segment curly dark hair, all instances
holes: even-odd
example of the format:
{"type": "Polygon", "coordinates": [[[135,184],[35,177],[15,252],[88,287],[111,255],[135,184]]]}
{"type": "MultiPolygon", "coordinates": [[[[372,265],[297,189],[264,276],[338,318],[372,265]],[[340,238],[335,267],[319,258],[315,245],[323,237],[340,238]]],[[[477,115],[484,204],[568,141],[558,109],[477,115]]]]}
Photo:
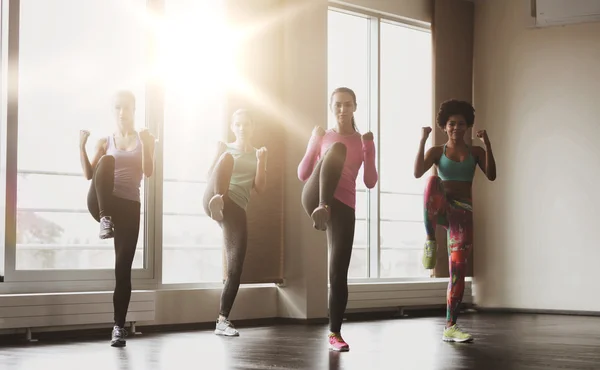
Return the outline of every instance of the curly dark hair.
{"type": "Polygon", "coordinates": [[[445,127],[447,122],[452,115],[461,115],[464,117],[468,127],[472,127],[474,125],[475,115],[475,110],[471,103],[463,101],[452,99],[446,101],[442,103],[439,110],[437,114],[436,121],[437,125],[443,130],[445,127]]]}

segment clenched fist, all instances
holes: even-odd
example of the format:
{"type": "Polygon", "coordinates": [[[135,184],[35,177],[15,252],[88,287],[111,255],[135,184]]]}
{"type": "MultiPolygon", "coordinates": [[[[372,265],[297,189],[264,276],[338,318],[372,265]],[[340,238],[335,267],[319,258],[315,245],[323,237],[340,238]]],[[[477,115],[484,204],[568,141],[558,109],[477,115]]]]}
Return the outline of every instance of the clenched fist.
{"type": "Polygon", "coordinates": [[[425,141],[426,141],[432,131],[432,127],[426,126],[428,127],[422,127],[422,140],[425,141]]]}
{"type": "Polygon", "coordinates": [[[479,130],[478,132],[477,130],[476,136],[486,145],[488,145],[490,143],[489,138],[487,134],[486,130],[479,130]]]}
{"type": "Polygon", "coordinates": [[[150,133],[148,129],[145,128],[139,131],[139,137],[142,143],[142,145],[150,145],[155,140],[153,135],[150,133]]]}
{"type": "Polygon", "coordinates": [[[85,148],[85,146],[90,135],[90,132],[86,130],[80,130],[80,146],[81,148],[85,148]]]}
{"type": "Polygon", "coordinates": [[[373,140],[374,136],[373,138],[373,133],[369,131],[369,132],[366,133],[362,135],[362,139],[363,141],[368,140],[373,140]]]}
{"type": "Polygon", "coordinates": [[[266,147],[262,147],[256,151],[256,156],[258,161],[260,162],[264,162],[266,161],[268,152],[266,147]]]}
{"type": "Polygon", "coordinates": [[[319,136],[321,137],[325,135],[325,130],[320,126],[316,126],[313,130],[312,135],[315,136],[319,136]]]}

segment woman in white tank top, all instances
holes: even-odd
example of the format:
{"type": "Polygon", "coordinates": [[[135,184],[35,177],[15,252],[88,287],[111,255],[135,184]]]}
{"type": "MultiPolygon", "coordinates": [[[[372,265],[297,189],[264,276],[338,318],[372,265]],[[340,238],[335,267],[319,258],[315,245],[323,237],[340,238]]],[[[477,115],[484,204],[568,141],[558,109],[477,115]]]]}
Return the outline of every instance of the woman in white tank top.
{"type": "Polygon", "coordinates": [[[152,175],[154,168],[154,155],[155,139],[146,129],[136,132],[134,126],[135,96],[130,91],[119,91],[116,96],[114,108],[117,122],[117,130],[112,134],[99,140],[96,145],[92,161],[88,158],[85,146],[90,133],[82,129],[80,135],[80,156],[84,177],[88,180],[92,180],[87,200],[89,212],[100,224],[99,238],[103,239],[114,238],[115,256],[114,323],[111,345],[115,347],[126,346],[124,327],[131,294],[131,270],[139,235],[141,206],[140,197],[140,188],[144,174],[147,178],[152,175]]]}

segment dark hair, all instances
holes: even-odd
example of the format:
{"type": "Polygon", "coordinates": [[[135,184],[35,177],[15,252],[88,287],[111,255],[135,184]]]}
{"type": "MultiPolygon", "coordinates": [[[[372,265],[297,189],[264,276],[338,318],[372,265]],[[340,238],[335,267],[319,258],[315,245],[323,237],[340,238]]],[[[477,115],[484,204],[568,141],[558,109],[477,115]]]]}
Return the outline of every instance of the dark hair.
{"type": "MultiPolygon", "coordinates": [[[[346,93],[350,94],[353,100],[354,106],[355,104],[356,107],[357,103],[356,95],[352,89],[345,87],[339,87],[334,90],[331,94],[330,99],[330,105],[331,105],[333,98],[333,96],[337,93],[346,93]]],[[[356,125],[355,120],[353,115],[352,120],[352,125],[355,131],[359,132],[356,125]]]]}
{"type": "Polygon", "coordinates": [[[466,122],[468,127],[472,127],[474,125],[475,115],[475,110],[471,103],[454,99],[446,101],[442,103],[439,110],[437,114],[436,121],[437,125],[443,130],[445,127],[447,122],[451,116],[455,115],[459,115],[463,116],[466,122]]]}

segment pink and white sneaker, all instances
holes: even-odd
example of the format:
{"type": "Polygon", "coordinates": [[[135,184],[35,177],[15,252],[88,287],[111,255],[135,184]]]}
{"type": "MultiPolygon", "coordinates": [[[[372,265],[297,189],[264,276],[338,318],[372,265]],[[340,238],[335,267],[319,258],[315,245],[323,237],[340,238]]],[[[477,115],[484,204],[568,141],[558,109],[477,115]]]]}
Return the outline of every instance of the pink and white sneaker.
{"type": "Polygon", "coordinates": [[[328,338],[329,340],[329,344],[330,350],[342,352],[346,352],[349,351],[349,346],[344,340],[339,333],[330,333],[328,338]]]}

